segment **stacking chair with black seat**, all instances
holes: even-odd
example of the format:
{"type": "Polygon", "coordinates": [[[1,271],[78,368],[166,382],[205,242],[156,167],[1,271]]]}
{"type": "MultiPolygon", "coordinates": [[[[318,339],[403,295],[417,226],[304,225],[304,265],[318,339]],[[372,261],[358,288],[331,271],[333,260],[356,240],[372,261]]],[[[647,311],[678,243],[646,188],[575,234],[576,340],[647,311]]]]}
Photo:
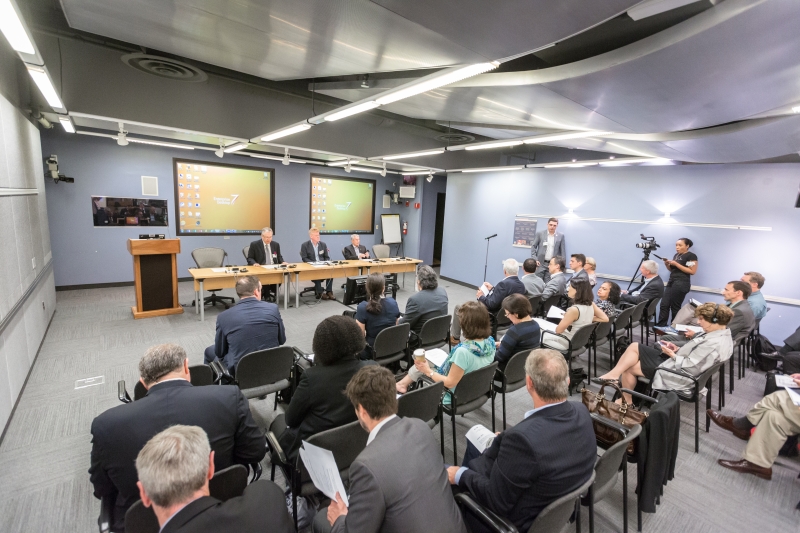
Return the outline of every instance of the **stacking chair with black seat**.
{"type": "Polygon", "coordinates": [[[452,315],[444,315],[437,317],[431,318],[424,323],[418,337],[420,344],[419,348],[426,350],[443,347],[444,345],[450,346],[450,330],[452,319],[452,315]]]}
{"type": "Polygon", "coordinates": [[[594,533],[594,504],[606,497],[616,484],[621,470],[623,481],[623,532],[627,533],[628,529],[627,502],[627,461],[626,454],[629,443],[638,437],[642,430],[641,426],[637,424],[630,429],[618,423],[592,412],[591,417],[595,422],[608,427],[620,433],[623,439],[607,449],[598,457],[595,467],[595,481],[586,495],[581,498],[581,505],[589,507],[589,523],[590,533],[594,533]]]}
{"type": "MultiPolygon", "coordinates": [[[[281,346],[273,348],[252,352],[242,357],[236,365],[235,377],[236,383],[244,395],[248,399],[263,397],[292,387],[292,370],[294,363],[294,352],[292,346],[281,346]]],[[[277,393],[275,399],[275,407],[277,407],[277,393]]]]}
{"type": "MultiPolygon", "coordinates": [[[[643,315],[645,330],[645,335],[644,340],[646,345],[649,345],[649,339],[653,325],[655,324],[657,310],[661,299],[659,298],[654,298],[649,300],[645,310],[644,317],[643,315]]],[[[655,334],[653,334],[654,338],[655,334]]]]}
{"type": "MultiPolygon", "coordinates": [[[[572,363],[575,358],[585,352],[590,344],[590,340],[592,335],[599,323],[593,322],[578,328],[573,334],[571,339],[564,335],[549,331],[542,331],[542,347],[553,349],[563,354],[569,365],[570,377],[570,381],[569,390],[571,395],[573,390],[578,384],[574,379],[572,363]],[[563,338],[567,343],[567,349],[547,345],[547,336],[563,338]]],[[[581,377],[584,379],[589,376],[588,375],[581,377]]],[[[587,366],[592,362],[589,360],[587,366]]]]}
{"type": "Polygon", "coordinates": [[[612,329],[610,352],[610,367],[613,367],[615,363],[615,355],[617,340],[624,336],[628,337],[629,333],[628,327],[630,323],[630,319],[635,307],[631,306],[623,309],[614,321],[614,325],[612,329]]]}
{"type": "Polygon", "coordinates": [[[414,390],[401,395],[398,399],[398,409],[397,416],[402,417],[406,417],[417,418],[424,421],[432,428],[435,426],[437,416],[441,418],[440,413],[442,397],[444,393],[444,386],[443,382],[438,382],[431,384],[427,384],[414,390]]]}
{"type": "MultiPolygon", "coordinates": [[[[211,367],[207,365],[194,365],[189,367],[190,377],[190,381],[193,386],[200,386],[213,385],[215,382],[214,373],[211,367]]],[[[139,379],[137,380],[134,389],[134,397],[131,399],[126,389],[126,384],[123,379],[118,382],[118,399],[123,403],[129,403],[142,398],[147,394],[147,390],[139,379]]]]}
{"type": "MultiPolygon", "coordinates": [[[[442,414],[446,414],[451,417],[453,448],[454,459],[453,464],[458,464],[455,419],[457,415],[463,415],[480,408],[491,398],[492,414],[494,412],[493,378],[498,365],[496,361],[487,366],[466,374],[462,377],[455,390],[447,391],[451,396],[451,403],[448,405],[443,402],[447,393],[443,395],[441,404],[442,414]]],[[[444,458],[444,430],[443,421],[440,425],[441,449],[444,458]]],[[[491,430],[495,431],[494,419],[491,430]]]]}
{"type": "Polygon", "coordinates": [[[598,376],[597,365],[597,348],[610,342],[612,327],[613,329],[613,322],[609,321],[605,322],[597,323],[597,326],[591,337],[591,351],[593,352],[594,366],[594,375],[598,376]]]}
{"type": "MultiPolygon", "coordinates": [[[[532,350],[529,349],[518,352],[511,357],[502,371],[499,367],[493,379],[492,386],[493,394],[502,394],[502,406],[503,430],[506,430],[506,394],[522,388],[525,384],[525,363],[529,354],[532,350]]],[[[494,428],[494,409],[492,413],[493,426],[494,428]]]]}
{"type": "Polygon", "coordinates": [[[374,360],[381,365],[385,366],[396,362],[406,357],[410,327],[409,323],[403,323],[383,329],[376,337],[373,345],[374,355],[374,360]]]}
{"type": "Polygon", "coordinates": [[[642,301],[634,306],[630,317],[628,326],[629,336],[629,340],[633,343],[633,329],[638,326],[640,327],[640,340],[644,340],[644,315],[647,309],[648,301],[642,301]]]}
{"type": "MultiPolygon", "coordinates": [[[[198,268],[216,268],[223,267],[228,253],[224,249],[211,247],[199,248],[192,251],[191,255],[198,268]]],[[[215,292],[222,289],[210,289],[211,295],[205,298],[203,304],[206,305],[214,305],[218,303],[222,303],[227,310],[230,306],[225,302],[235,303],[235,298],[223,296],[218,296],[215,292]]],[[[194,301],[192,305],[197,304],[194,301]]]]}
{"type": "MultiPolygon", "coordinates": [[[[579,499],[586,494],[595,481],[595,472],[585,483],[575,490],[559,498],[551,503],[541,511],[528,529],[527,533],[563,533],[574,518],[575,523],[580,525],[580,506],[579,499]]],[[[518,533],[517,528],[508,520],[499,516],[477,503],[466,493],[460,493],[455,496],[456,501],[463,512],[468,513],[473,516],[479,521],[490,531],[494,533],[518,533]]]]}
{"type": "Polygon", "coordinates": [[[491,335],[496,341],[499,331],[505,331],[510,328],[513,324],[505,314],[505,312],[502,308],[495,313],[489,313],[491,326],[491,335]]]}
{"type": "MultiPolygon", "coordinates": [[[[546,317],[549,310],[553,305],[557,306],[560,302],[562,295],[560,294],[555,294],[551,296],[541,304],[541,312],[539,316],[546,317]]],[[[533,309],[534,313],[536,312],[536,309],[533,309]]],[[[541,302],[541,296],[540,299],[541,302]]]]}
{"type": "Polygon", "coordinates": [[[538,310],[541,303],[541,295],[537,296],[527,296],[529,302],[531,306],[531,316],[535,316],[538,310]]]}
{"type": "MultiPolygon", "coordinates": [[[[344,484],[347,486],[349,479],[349,467],[366,446],[368,434],[361,426],[359,420],[345,425],[318,433],[308,438],[307,442],[314,445],[332,452],[344,484]]],[[[272,470],[272,480],[274,481],[275,466],[281,467],[292,494],[292,511],[296,528],[298,519],[297,514],[297,496],[307,497],[318,493],[302,460],[302,456],[298,454],[296,463],[290,464],[274,433],[268,432],[267,439],[271,454],[272,470]]]]}

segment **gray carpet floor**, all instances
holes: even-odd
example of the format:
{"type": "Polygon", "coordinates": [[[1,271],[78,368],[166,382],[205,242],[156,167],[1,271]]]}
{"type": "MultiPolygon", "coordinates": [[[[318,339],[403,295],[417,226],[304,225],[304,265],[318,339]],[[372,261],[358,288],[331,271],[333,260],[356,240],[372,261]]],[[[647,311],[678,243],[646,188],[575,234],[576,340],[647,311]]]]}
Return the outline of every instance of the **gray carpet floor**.
{"type": "MultiPolygon", "coordinates": [[[[93,417],[117,404],[117,381],[126,380],[130,393],[137,376],[137,361],[150,345],[167,342],[179,343],[188,351],[191,365],[202,363],[204,348],[213,343],[215,320],[221,309],[206,309],[206,321],[201,323],[191,307],[181,315],[134,321],[129,310],[134,300],[133,287],[58,292],[56,314],[0,449],[0,532],[64,531],[95,532],[99,506],[89,482],[90,426],[93,417]],[[75,390],[75,380],[103,375],[103,384],[75,390]]],[[[780,457],[774,466],[772,482],[732,472],[715,464],[718,458],[739,458],[745,444],[712,424],[710,433],[701,432],[700,453],[693,453],[693,407],[685,403],[682,408],[681,440],[675,479],[668,484],[656,514],[644,514],[644,532],[800,531],[800,512],[793,511],[800,497],[800,461],[780,457]]],[[[314,326],[327,316],[341,313],[347,308],[338,302],[327,301],[282,311],[287,333],[287,343],[310,351],[314,326]]],[[[736,382],[735,393],[727,398],[726,414],[742,414],[762,396],[764,374],[748,371],[744,379],[736,382]]],[[[605,501],[596,504],[596,532],[622,531],[622,487],[620,481],[605,501]]],[[[459,453],[464,453],[466,431],[475,423],[491,426],[491,412],[488,402],[483,408],[456,420],[459,453]]],[[[508,395],[508,423],[518,423],[532,404],[524,388],[508,395]]],[[[442,280],[450,296],[451,307],[474,297],[474,290],[442,280]]],[[[253,402],[251,407],[263,417],[270,417],[272,404],[270,399],[253,402]]],[[[414,286],[410,274],[397,297],[402,310],[414,286]]],[[[181,302],[188,305],[195,296],[190,283],[180,283],[181,302]]],[[[629,518],[632,532],[636,525],[635,499],[631,488],[629,496],[629,518]]],[[[452,461],[450,421],[445,422],[446,457],[452,461]]],[[[600,350],[601,373],[607,367],[608,355],[600,350]]],[[[635,465],[628,470],[631,487],[635,486],[635,465]]],[[[341,280],[334,280],[335,294],[341,298],[341,280]]],[[[587,513],[583,512],[583,531],[588,531],[587,513]]],[[[270,463],[265,459],[265,472],[268,477],[270,463]]],[[[578,393],[570,400],[580,401],[578,393]]]]}

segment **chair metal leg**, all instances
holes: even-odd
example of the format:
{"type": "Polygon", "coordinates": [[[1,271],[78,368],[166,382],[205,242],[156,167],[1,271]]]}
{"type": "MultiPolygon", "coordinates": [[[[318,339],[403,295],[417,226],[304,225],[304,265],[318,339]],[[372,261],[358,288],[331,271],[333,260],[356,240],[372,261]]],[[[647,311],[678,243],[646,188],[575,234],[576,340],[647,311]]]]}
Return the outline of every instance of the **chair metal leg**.
{"type": "Polygon", "coordinates": [[[444,413],[440,403],[439,412],[439,421],[440,433],[441,453],[444,461],[445,456],[444,439],[444,431],[443,427],[444,421],[443,416],[444,418],[444,413]]]}
{"type": "Polygon", "coordinates": [[[502,401],[503,421],[503,430],[505,430],[507,426],[506,425],[506,393],[507,392],[503,391],[502,396],[502,401]]]}
{"type": "Polygon", "coordinates": [[[575,517],[576,527],[576,533],[581,533],[581,502],[579,497],[576,501],[575,517]]]}
{"type": "MultiPolygon", "coordinates": [[[[707,386],[708,390],[706,396],[706,410],[710,410],[712,406],[712,402],[711,400],[712,396],[713,382],[713,378],[708,380],[707,386]]],[[[706,411],[706,420],[705,430],[708,434],[710,427],[710,418],[706,411]]],[[[720,383],[720,389],[724,388],[724,384],[720,383]]]]}
{"type": "Polygon", "coordinates": [[[730,373],[729,380],[729,390],[732,395],[734,391],[734,360],[733,356],[731,356],[730,361],[730,367],[729,369],[730,373]]]}
{"type": "Polygon", "coordinates": [[[490,391],[491,399],[492,422],[492,430],[493,434],[496,431],[495,426],[495,395],[494,391],[490,391]]]}
{"type": "Polygon", "coordinates": [[[594,533],[594,484],[589,489],[589,529],[590,533],[594,533]]]}
{"type": "Polygon", "coordinates": [[[627,452],[623,458],[622,465],[623,489],[623,533],[628,533],[628,509],[627,486],[627,452]]]}
{"type": "Polygon", "coordinates": [[[455,412],[451,416],[452,429],[453,449],[453,465],[458,465],[457,454],[456,430],[455,425],[455,412]]]}
{"type": "Polygon", "coordinates": [[[695,453],[699,453],[699,399],[696,395],[694,404],[695,406],[695,453]]]}
{"type": "Polygon", "coordinates": [[[275,466],[273,463],[271,466],[271,481],[274,482],[275,476],[275,466]]]}
{"type": "Polygon", "coordinates": [[[725,406],[725,397],[724,386],[725,380],[724,365],[720,365],[720,384],[718,396],[718,403],[720,410],[725,406]]]}

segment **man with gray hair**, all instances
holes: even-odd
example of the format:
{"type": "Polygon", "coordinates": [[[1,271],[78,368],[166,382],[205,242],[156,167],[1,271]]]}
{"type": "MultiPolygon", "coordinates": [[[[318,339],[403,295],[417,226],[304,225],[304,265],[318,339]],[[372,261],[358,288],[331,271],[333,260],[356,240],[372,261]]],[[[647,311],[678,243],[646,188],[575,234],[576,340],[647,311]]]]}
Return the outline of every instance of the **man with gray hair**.
{"type": "Polygon", "coordinates": [[[664,292],[664,284],[663,280],[658,274],[659,266],[654,260],[647,260],[642,262],[639,272],[642,274],[642,282],[630,292],[626,290],[621,291],[620,301],[625,303],[634,304],[654,299],[662,299],[664,292]]]}
{"type": "Polygon", "coordinates": [[[136,458],[135,464],[139,480],[137,484],[143,505],[152,508],[163,533],[191,532],[195,533],[214,532],[229,530],[239,533],[262,532],[268,523],[270,531],[281,533],[293,533],[295,530],[286,506],[282,490],[272,482],[264,480],[256,481],[245,488],[243,494],[222,502],[210,496],[209,481],[215,474],[214,453],[202,428],[195,426],[175,425],[157,434],[146,443],[136,458]]]}
{"type": "MultiPolygon", "coordinates": [[[[596,459],[596,442],[591,418],[585,406],[578,402],[568,402],[569,368],[562,354],[552,349],[534,349],[528,357],[525,366],[526,389],[533,402],[533,409],[525,413],[524,420],[510,429],[499,434],[481,455],[477,455],[477,449],[469,443],[462,467],[452,466],[447,469],[450,482],[469,493],[478,503],[514,523],[519,531],[527,531],[540,512],[553,501],[576,489],[588,480],[593,471],[596,459]]],[[[465,516],[469,527],[471,514],[465,516]]]]}
{"type": "Polygon", "coordinates": [[[369,259],[370,255],[366,247],[360,244],[360,236],[354,233],[351,237],[351,244],[343,249],[344,260],[350,260],[369,259]]]}
{"type": "Polygon", "coordinates": [[[444,288],[438,285],[438,277],[435,271],[428,265],[419,265],[417,269],[416,281],[417,291],[410,296],[406,305],[405,312],[397,319],[397,323],[409,323],[414,336],[419,334],[425,322],[431,318],[448,315],[448,295],[444,288]]]}
{"type": "MultiPolygon", "coordinates": [[[[281,254],[279,243],[273,241],[273,230],[269,227],[264,227],[261,232],[261,238],[250,243],[247,255],[247,261],[248,265],[259,266],[265,265],[286,264],[281,254]]],[[[264,287],[264,300],[275,302],[276,298],[277,285],[268,285],[264,287]]]]}
{"type": "Polygon", "coordinates": [[[91,425],[92,441],[90,476],[96,497],[110,500],[113,505],[111,531],[124,533],[124,517],[127,510],[139,497],[136,481],[137,475],[134,464],[137,455],[148,440],[161,431],[176,424],[197,425],[205,431],[213,449],[215,466],[217,470],[236,464],[246,465],[259,462],[265,455],[266,440],[262,431],[256,425],[251,414],[248,401],[236,386],[191,386],[188,359],[184,349],[174,344],[161,344],[148,349],[139,363],[140,380],[148,392],[142,399],[106,410],[95,418],[91,425]]]}
{"type": "MultiPolygon", "coordinates": [[[[526,294],[526,290],[525,286],[518,276],[519,264],[516,259],[510,258],[502,262],[504,278],[495,286],[485,281],[479,288],[476,293],[477,300],[486,306],[490,314],[494,314],[500,311],[503,300],[508,296],[512,294],[526,294]]],[[[460,341],[461,329],[458,317],[459,304],[455,309],[453,315],[453,320],[451,328],[452,343],[457,345],[460,341]]]]}

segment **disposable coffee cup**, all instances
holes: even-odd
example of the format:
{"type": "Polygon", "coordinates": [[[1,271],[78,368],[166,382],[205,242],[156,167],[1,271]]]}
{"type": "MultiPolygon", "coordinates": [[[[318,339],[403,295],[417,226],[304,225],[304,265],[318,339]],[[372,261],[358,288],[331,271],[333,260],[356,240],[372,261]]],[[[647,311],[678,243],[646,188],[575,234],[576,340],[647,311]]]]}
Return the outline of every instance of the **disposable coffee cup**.
{"type": "Polygon", "coordinates": [[[420,362],[425,360],[425,350],[421,349],[417,349],[415,350],[414,350],[413,354],[415,361],[419,361],[420,362]]]}

